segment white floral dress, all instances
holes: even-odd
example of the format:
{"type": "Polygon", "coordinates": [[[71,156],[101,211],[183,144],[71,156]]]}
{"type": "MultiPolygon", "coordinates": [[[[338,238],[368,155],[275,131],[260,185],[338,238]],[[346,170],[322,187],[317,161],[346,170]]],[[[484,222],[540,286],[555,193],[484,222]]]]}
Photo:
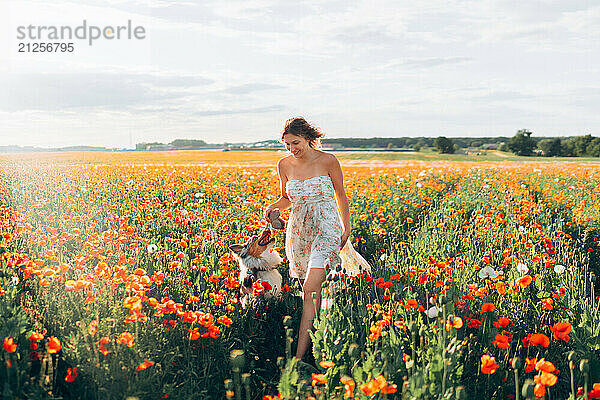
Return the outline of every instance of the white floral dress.
{"type": "Polygon", "coordinates": [[[333,182],[329,176],[316,176],[305,180],[289,179],[286,184],[286,191],[291,203],[291,213],[287,224],[285,244],[286,254],[289,260],[290,276],[294,278],[305,279],[309,267],[325,268],[339,261],[340,246],[343,229],[335,200],[333,182]]]}

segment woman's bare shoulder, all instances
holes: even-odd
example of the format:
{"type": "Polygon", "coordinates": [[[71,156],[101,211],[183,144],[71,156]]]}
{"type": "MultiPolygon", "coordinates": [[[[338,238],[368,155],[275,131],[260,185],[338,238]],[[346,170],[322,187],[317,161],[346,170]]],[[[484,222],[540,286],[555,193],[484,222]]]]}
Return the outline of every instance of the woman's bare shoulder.
{"type": "Polygon", "coordinates": [[[320,152],[322,153],[320,157],[324,165],[325,165],[329,168],[330,167],[334,167],[340,164],[338,160],[334,154],[323,151],[320,152]]]}
{"type": "Polygon", "coordinates": [[[277,163],[277,166],[279,167],[283,167],[288,166],[292,158],[292,154],[288,155],[279,159],[277,163]]]}
{"type": "Polygon", "coordinates": [[[277,164],[277,168],[280,174],[286,175],[288,175],[284,172],[288,170],[291,160],[292,155],[288,155],[278,160],[277,164]]]}

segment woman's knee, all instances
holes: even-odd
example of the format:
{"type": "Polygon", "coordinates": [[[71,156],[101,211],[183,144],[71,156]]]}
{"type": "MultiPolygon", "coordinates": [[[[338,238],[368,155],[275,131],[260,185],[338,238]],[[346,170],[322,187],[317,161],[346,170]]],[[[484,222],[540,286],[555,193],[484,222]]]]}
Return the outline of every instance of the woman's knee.
{"type": "Polygon", "coordinates": [[[319,298],[321,294],[321,286],[311,286],[305,285],[302,289],[303,297],[306,298],[311,298],[314,292],[319,298]]]}

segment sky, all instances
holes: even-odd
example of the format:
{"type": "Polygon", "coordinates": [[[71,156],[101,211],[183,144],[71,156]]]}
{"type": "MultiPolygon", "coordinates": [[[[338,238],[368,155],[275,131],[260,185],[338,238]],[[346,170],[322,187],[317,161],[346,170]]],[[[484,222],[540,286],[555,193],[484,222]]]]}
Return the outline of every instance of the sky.
{"type": "Polygon", "coordinates": [[[68,1],[0,0],[0,145],[51,147],[79,145],[131,148],[142,142],[169,142],[175,139],[201,139],[211,143],[258,141],[278,138],[286,118],[303,116],[330,137],[361,137],[440,136],[456,137],[513,136],[518,129],[530,129],[536,136],[600,135],[600,2],[593,0],[527,0],[313,1],[229,0],[225,1],[159,0],[88,0],[68,1]],[[87,27],[143,26],[144,39],[97,39],[89,46],[89,39],[18,39],[18,26],[81,26],[85,19],[87,27]],[[73,52],[39,53],[18,52],[19,47],[41,42],[73,43],[73,52]]]}

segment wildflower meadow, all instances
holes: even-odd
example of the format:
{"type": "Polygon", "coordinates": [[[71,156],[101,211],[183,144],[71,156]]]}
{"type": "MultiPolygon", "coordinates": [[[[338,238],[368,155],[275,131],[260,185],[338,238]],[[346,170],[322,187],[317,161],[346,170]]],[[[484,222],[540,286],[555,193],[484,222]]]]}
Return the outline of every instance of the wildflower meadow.
{"type": "Polygon", "coordinates": [[[161,153],[78,153],[24,157],[0,156],[0,359],[0,392],[4,398],[37,399],[521,399],[600,399],[600,302],[598,298],[600,270],[600,167],[599,163],[352,160],[340,154],[351,211],[353,245],[372,265],[372,273],[349,278],[341,268],[323,284],[332,301],[314,322],[312,354],[300,363],[293,357],[301,311],[300,285],[288,277],[283,231],[276,231],[276,248],[285,260],[279,267],[285,283],[281,297],[270,296],[268,285],[254,285],[254,299],[243,309],[239,297],[238,266],[227,247],[242,242],[266,226],[261,211],[280,194],[275,165],[284,152],[165,152],[161,153]]]}

